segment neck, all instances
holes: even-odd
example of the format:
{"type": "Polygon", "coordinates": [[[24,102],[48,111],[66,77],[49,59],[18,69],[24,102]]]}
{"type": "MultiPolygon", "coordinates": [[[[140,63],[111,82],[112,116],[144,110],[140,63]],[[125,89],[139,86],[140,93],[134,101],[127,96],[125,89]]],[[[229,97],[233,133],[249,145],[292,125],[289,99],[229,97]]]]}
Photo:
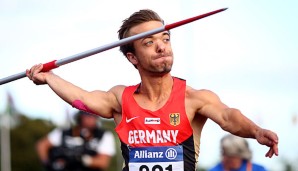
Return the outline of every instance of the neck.
{"type": "Polygon", "coordinates": [[[156,77],[142,77],[141,79],[142,81],[140,85],[139,92],[140,94],[147,95],[148,99],[152,101],[157,101],[161,98],[166,97],[164,96],[168,97],[168,96],[171,92],[173,84],[173,79],[171,75],[169,74],[167,74],[162,76],[156,77]]]}

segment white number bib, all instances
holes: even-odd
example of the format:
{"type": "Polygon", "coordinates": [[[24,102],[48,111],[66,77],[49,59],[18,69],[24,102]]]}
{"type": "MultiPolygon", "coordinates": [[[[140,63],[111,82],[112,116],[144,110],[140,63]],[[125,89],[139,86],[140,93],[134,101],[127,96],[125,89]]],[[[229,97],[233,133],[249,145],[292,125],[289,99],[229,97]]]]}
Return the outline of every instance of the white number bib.
{"type": "Polygon", "coordinates": [[[129,157],[129,170],[134,171],[183,171],[184,169],[183,154],[183,147],[181,146],[159,146],[157,147],[146,147],[130,148],[129,157]]]}

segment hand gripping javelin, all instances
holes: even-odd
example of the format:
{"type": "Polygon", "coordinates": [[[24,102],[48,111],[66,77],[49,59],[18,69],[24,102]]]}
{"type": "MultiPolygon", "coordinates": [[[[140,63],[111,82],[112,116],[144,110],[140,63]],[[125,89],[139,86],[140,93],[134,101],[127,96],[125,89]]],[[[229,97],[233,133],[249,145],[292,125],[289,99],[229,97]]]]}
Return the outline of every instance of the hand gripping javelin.
{"type": "MultiPolygon", "coordinates": [[[[223,11],[227,9],[228,8],[223,8],[207,13],[203,14],[190,18],[183,20],[170,24],[145,32],[132,36],[122,39],[118,41],[114,42],[89,50],[58,60],[54,60],[50,62],[43,64],[43,67],[42,72],[46,72],[68,63],[73,62],[92,55],[108,50],[114,48],[118,46],[124,45],[139,39],[158,33],[178,27],[189,23],[209,16],[223,11]]],[[[22,78],[26,77],[26,71],[16,74],[0,79],[0,85],[16,80],[22,78]]]]}

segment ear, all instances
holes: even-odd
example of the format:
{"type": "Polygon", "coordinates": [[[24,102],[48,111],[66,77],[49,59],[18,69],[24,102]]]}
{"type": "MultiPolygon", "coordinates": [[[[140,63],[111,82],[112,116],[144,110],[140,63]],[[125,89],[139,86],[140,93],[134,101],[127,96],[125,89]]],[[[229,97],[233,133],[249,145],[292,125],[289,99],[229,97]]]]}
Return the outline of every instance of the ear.
{"type": "Polygon", "coordinates": [[[134,65],[136,65],[138,63],[138,59],[137,58],[133,53],[129,52],[126,54],[127,59],[134,65]]]}

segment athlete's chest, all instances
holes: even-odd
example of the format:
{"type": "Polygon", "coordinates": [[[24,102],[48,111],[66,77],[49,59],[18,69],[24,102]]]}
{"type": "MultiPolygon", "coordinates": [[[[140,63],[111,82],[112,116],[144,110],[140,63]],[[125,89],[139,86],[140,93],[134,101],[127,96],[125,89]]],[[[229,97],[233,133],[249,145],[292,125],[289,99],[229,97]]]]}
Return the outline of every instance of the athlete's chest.
{"type": "Polygon", "coordinates": [[[162,94],[154,95],[149,95],[145,93],[134,93],[132,96],[133,100],[135,103],[135,105],[137,105],[144,109],[152,111],[156,111],[164,107],[167,103],[171,97],[171,91],[169,91],[162,94]]]}
{"type": "Polygon", "coordinates": [[[174,145],[180,143],[189,137],[192,133],[191,127],[187,117],[185,113],[184,105],[182,104],[168,103],[164,106],[156,111],[153,111],[141,108],[140,106],[135,103],[127,103],[127,105],[124,109],[122,113],[122,117],[121,126],[117,130],[120,138],[125,142],[131,146],[141,146],[162,145],[160,146],[169,145],[174,145]]]}

